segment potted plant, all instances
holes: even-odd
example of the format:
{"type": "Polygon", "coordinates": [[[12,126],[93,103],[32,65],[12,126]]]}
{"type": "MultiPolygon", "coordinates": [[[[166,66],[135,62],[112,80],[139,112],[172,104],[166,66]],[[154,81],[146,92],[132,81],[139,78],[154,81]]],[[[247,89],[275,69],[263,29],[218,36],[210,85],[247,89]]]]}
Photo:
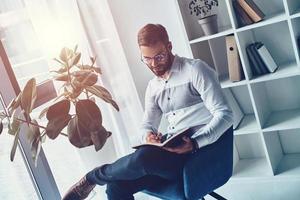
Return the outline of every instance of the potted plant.
{"type": "Polygon", "coordinates": [[[214,14],[212,13],[213,7],[217,7],[219,4],[218,5],[218,0],[191,0],[188,5],[189,6],[190,14],[196,16],[198,19],[198,23],[200,24],[203,31],[205,35],[209,35],[214,34],[218,32],[217,18],[217,14],[214,14]]]}
{"type": "Polygon", "coordinates": [[[36,119],[32,119],[31,114],[34,108],[37,97],[37,88],[35,78],[29,80],[22,91],[18,95],[0,114],[0,135],[3,130],[3,125],[2,121],[6,119],[8,126],[8,133],[15,137],[10,158],[13,161],[17,146],[21,124],[27,125],[27,138],[31,146],[32,158],[36,161],[38,156],[40,147],[46,136],[51,139],[56,139],[60,134],[68,137],[71,144],[79,148],[94,145],[96,151],[100,150],[103,146],[111,133],[102,126],[102,117],[100,109],[95,102],[95,97],[99,97],[106,102],[111,104],[115,109],[119,111],[119,107],[112,97],[108,90],[97,84],[98,77],[101,73],[100,68],[95,66],[96,58],[90,57],[91,64],[80,64],[81,53],[77,52],[77,45],[74,50],[67,48],[62,48],[59,58],[54,59],[61,67],[56,71],[52,71],[54,74],[53,80],[58,81],[62,83],[59,93],[50,106],[46,108],[40,113],[39,118],[46,117],[48,121],[46,126],[39,125],[36,119]],[[75,113],[70,113],[71,106],[75,107],[75,113]],[[67,133],[62,133],[62,130],[67,126],[67,133]]]}

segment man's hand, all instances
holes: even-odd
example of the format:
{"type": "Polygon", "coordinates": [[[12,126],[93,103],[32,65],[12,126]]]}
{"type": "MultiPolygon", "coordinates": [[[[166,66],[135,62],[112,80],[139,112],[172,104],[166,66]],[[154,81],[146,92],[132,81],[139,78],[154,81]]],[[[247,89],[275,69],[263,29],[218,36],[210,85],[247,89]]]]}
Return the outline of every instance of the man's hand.
{"type": "Polygon", "coordinates": [[[146,143],[161,143],[162,134],[160,133],[158,133],[148,132],[146,138],[146,143]]]}
{"type": "Polygon", "coordinates": [[[182,154],[190,152],[194,150],[193,142],[189,137],[185,136],[181,139],[183,139],[183,144],[177,147],[172,148],[168,147],[164,147],[165,150],[179,154],[182,154]]]}

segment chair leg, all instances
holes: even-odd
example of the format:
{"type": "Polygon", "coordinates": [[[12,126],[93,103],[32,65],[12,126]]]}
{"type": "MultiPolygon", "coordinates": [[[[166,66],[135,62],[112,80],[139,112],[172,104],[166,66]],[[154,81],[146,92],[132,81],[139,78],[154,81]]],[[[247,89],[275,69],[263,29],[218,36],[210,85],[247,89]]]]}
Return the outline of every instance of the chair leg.
{"type": "Polygon", "coordinates": [[[210,192],[212,193],[208,194],[218,200],[228,200],[218,194],[214,192],[210,192]]]}

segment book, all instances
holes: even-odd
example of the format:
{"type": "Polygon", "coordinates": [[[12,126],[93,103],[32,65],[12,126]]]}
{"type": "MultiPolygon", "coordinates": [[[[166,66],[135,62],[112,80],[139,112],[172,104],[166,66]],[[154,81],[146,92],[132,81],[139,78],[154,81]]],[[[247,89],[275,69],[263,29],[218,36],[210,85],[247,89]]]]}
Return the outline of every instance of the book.
{"type": "Polygon", "coordinates": [[[248,58],[251,70],[254,76],[262,75],[262,72],[258,66],[258,64],[255,59],[254,57],[252,48],[253,44],[251,44],[246,47],[246,51],[248,58]]]}
{"type": "Polygon", "coordinates": [[[257,49],[258,53],[263,61],[268,70],[273,73],[278,67],[278,66],[275,62],[268,50],[265,46],[266,45],[262,45],[258,48],[257,49]]]}
{"type": "Polygon", "coordinates": [[[298,47],[300,50],[300,37],[299,35],[297,39],[298,47]]]}
{"type": "Polygon", "coordinates": [[[269,73],[269,72],[265,64],[259,54],[257,50],[259,48],[263,45],[261,42],[256,42],[252,44],[254,45],[253,46],[252,49],[254,57],[257,63],[260,70],[261,70],[262,74],[266,74],[269,73]]]}
{"type": "Polygon", "coordinates": [[[237,1],[236,1],[231,2],[233,3],[233,7],[237,16],[236,17],[238,24],[240,27],[252,24],[255,22],[253,21],[252,20],[245,11],[240,5],[237,1]]]}
{"type": "Polygon", "coordinates": [[[140,147],[145,146],[149,146],[166,147],[173,147],[178,146],[183,142],[182,137],[185,136],[189,136],[190,132],[190,128],[185,128],[177,133],[170,135],[172,134],[165,134],[162,136],[162,140],[161,143],[144,143],[132,146],[132,148],[137,149],[140,147]]]}
{"type": "Polygon", "coordinates": [[[237,0],[238,2],[248,15],[254,22],[258,22],[262,20],[265,16],[265,15],[255,3],[251,0],[237,0]]]}
{"type": "Polygon", "coordinates": [[[226,36],[225,40],[226,40],[227,53],[227,57],[229,74],[229,79],[232,81],[238,81],[242,80],[243,76],[243,72],[240,61],[237,47],[235,39],[233,35],[228,35],[230,36],[226,36]]]}

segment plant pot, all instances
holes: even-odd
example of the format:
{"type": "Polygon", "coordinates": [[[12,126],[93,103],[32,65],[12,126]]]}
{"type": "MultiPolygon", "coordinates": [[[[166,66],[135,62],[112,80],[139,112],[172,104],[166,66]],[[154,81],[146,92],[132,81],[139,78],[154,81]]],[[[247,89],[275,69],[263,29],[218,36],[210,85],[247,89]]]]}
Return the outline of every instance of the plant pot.
{"type": "Polygon", "coordinates": [[[216,15],[212,15],[198,20],[198,22],[201,26],[202,29],[205,35],[210,35],[214,34],[218,32],[217,15],[215,14],[216,15]]]}

